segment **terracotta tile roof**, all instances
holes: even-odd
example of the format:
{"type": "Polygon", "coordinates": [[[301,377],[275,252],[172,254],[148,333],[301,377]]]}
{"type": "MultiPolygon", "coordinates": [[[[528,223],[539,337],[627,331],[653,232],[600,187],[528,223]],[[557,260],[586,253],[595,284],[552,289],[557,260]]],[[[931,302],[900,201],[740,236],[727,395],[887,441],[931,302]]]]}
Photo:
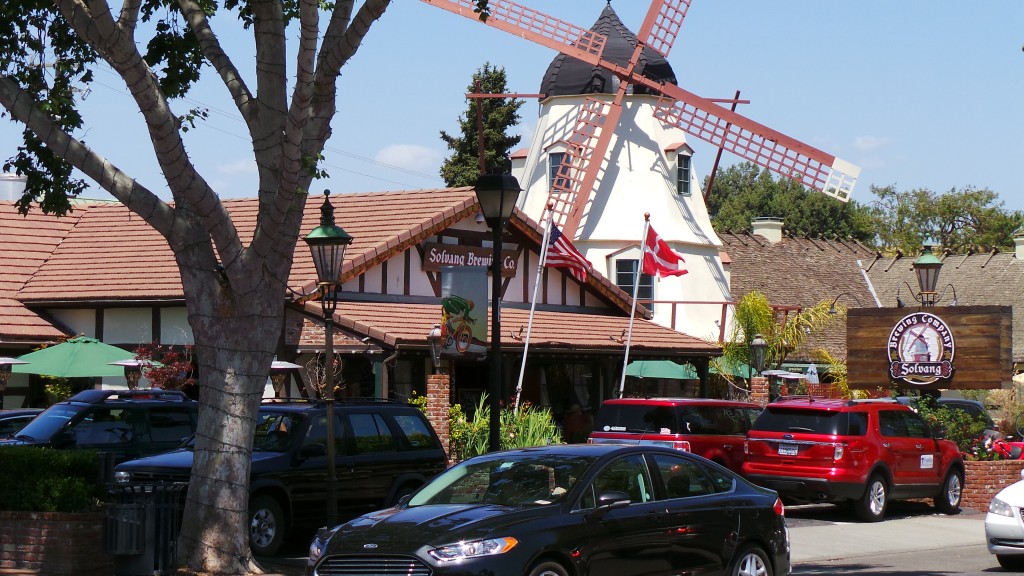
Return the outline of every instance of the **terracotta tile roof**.
{"type": "MultiPolygon", "coordinates": [[[[52,255],[16,294],[24,302],[182,299],[183,291],[174,256],[161,236],[140,218],[120,204],[90,206],[52,255]]],[[[331,197],[337,223],[355,238],[346,255],[345,277],[355,276],[407,247],[465,217],[474,210],[476,199],[472,188],[336,195],[331,197]]],[[[244,243],[250,239],[254,230],[258,207],[257,199],[224,200],[244,243]]],[[[289,285],[300,291],[316,283],[316,274],[309,252],[301,240],[297,244],[289,285]]],[[[306,206],[301,230],[309,231],[319,224],[321,200],[313,197],[306,206]]]]}
{"type": "MultiPolygon", "coordinates": [[[[1024,362],[1024,289],[1024,261],[1016,258],[1013,252],[987,252],[979,253],[944,255],[938,279],[937,292],[944,295],[938,306],[952,305],[954,290],[958,305],[1004,305],[1013,307],[1013,360],[1017,363],[1024,362]]],[[[914,294],[918,292],[917,280],[912,267],[917,255],[909,257],[880,258],[872,263],[865,262],[865,267],[884,307],[896,307],[897,289],[902,300],[909,306],[915,306],[914,294]]]]}
{"type": "Polygon", "coordinates": [[[0,341],[47,341],[60,337],[64,334],[21,303],[15,296],[41,265],[46,261],[68,232],[87,210],[81,206],[67,216],[59,218],[34,211],[25,216],[18,213],[13,202],[0,201],[0,341]]]}
{"type": "MultiPolygon", "coordinates": [[[[426,334],[440,319],[440,304],[339,302],[334,321],[344,329],[358,335],[365,335],[386,346],[408,345],[426,347],[426,334]]],[[[531,349],[548,351],[557,350],[576,352],[624,352],[624,342],[619,341],[628,327],[628,317],[624,315],[601,315],[565,312],[535,311],[530,343],[531,349]]],[[[721,350],[718,344],[704,341],[669,329],[638,317],[634,322],[630,355],[655,354],[669,356],[696,356],[719,355],[721,350]]],[[[502,308],[503,349],[513,350],[521,349],[523,342],[511,337],[527,326],[529,319],[529,309],[502,308]]],[[[322,333],[304,330],[303,345],[323,345],[322,333]]],[[[322,312],[319,304],[315,302],[304,304],[304,312],[313,318],[320,318],[322,312]]]]}
{"type": "MultiPolygon", "coordinates": [[[[786,236],[778,243],[772,243],[762,236],[750,233],[725,231],[718,234],[731,261],[731,292],[734,302],[755,289],[766,295],[770,305],[811,307],[824,300],[831,301],[839,296],[839,303],[849,308],[860,307],[876,307],[875,302],[858,262],[867,267],[874,260],[876,253],[858,242],[844,240],[786,236]]],[[[791,361],[805,361],[810,359],[810,350],[822,347],[842,360],[846,358],[846,337],[845,322],[824,330],[801,350],[791,353],[787,359],[791,361]]]]}

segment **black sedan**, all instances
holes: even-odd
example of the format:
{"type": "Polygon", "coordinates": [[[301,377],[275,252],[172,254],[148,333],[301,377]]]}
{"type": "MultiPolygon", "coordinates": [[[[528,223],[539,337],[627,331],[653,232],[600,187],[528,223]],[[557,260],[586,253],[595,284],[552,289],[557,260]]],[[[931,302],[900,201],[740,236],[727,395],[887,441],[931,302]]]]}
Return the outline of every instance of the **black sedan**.
{"type": "Polygon", "coordinates": [[[789,540],[782,504],[775,492],[753,485],[727,469],[696,455],[652,446],[598,445],[574,444],[530,448],[491,453],[464,461],[442,473],[398,506],[367,514],[329,530],[323,528],[311,545],[306,573],[311,576],[329,576],[347,574],[461,576],[534,576],[676,574],[785,575],[790,573],[789,540]]]}

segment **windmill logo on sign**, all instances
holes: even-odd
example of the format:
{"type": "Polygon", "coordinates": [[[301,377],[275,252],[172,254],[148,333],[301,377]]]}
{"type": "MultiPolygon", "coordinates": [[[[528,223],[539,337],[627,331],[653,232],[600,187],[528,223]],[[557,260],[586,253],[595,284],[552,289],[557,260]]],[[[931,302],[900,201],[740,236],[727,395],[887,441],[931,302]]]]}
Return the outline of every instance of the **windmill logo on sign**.
{"type": "MultiPolygon", "coordinates": [[[[703,98],[676,85],[644,76],[641,63],[646,49],[667,58],[692,0],[653,0],[639,31],[633,51],[624,64],[603,58],[606,36],[506,0],[491,0],[485,24],[550,48],[568,56],[608,71],[619,80],[611,101],[588,97],[579,109],[572,134],[566,141],[567,150],[551,184],[549,204],[553,206],[554,221],[569,238],[575,238],[588,207],[614,132],[622,113],[622,103],[630,89],[640,88],[660,97],[653,114],[662,122],[774,172],[844,202],[849,200],[861,168],[810,145],[790,137],[719,105],[720,100],[703,98]]],[[[421,0],[427,3],[473,20],[480,21],[476,0],[421,0]]]]}

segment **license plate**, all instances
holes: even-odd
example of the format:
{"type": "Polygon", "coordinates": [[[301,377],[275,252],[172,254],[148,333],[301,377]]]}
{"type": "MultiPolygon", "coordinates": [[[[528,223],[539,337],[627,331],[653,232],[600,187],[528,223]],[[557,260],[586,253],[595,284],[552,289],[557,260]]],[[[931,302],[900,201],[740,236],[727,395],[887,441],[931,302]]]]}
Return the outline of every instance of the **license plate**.
{"type": "Polygon", "coordinates": [[[778,454],[784,456],[797,456],[799,450],[797,445],[787,444],[780,444],[778,448],[778,454]]]}

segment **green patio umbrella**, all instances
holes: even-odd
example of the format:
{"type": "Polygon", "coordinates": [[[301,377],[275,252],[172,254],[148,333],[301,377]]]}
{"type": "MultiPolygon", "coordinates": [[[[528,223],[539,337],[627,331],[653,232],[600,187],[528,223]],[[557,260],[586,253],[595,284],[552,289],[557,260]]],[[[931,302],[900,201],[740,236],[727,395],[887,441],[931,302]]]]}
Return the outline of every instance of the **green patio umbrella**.
{"type": "Polygon", "coordinates": [[[697,379],[699,378],[696,372],[691,366],[678,364],[669,360],[644,360],[640,361],[633,361],[627,366],[626,375],[642,378],[689,379],[697,379]]]}
{"type": "Polygon", "coordinates": [[[124,376],[123,366],[109,364],[113,362],[134,359],[133,353],[88,337],[74,337],[62,343],[20,356],[18,359],[29,363],[16,365],[11,369],[14,373],[37,374],[68,378],[81,377],[124,376]]]}
{"type": "Polygon", "coordinates": [[[709,371],[712,373],[720,373],[736,377],[748,379],[753,376],[753,369],[746,363],[739,361],[729,361],[724,358],[720,358],[712,362],[709,371]]]}

